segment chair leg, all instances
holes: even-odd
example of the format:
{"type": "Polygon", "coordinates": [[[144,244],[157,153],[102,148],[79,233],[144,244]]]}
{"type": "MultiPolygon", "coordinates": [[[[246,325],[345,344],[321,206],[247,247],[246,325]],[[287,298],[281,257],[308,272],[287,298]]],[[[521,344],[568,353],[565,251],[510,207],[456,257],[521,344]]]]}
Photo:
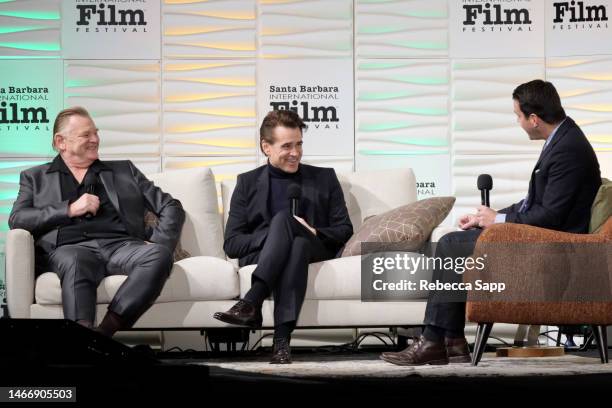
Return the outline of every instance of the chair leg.
{"type": "Polygon", "coordinates": [[[472,360],[471,365],[476,366],[480,361],[484,352],[488,338],[492,329],[493,323],[478,323],[476,334],[474,349],[472,356],[472,360]]]}
{"type": "Polygon", "coordinates": [[[608,355],[607,332],[607,326],[603,325],[592,325],[593,331],[597,343],[601,361],[603,363],[608,363],[608,355]]]}

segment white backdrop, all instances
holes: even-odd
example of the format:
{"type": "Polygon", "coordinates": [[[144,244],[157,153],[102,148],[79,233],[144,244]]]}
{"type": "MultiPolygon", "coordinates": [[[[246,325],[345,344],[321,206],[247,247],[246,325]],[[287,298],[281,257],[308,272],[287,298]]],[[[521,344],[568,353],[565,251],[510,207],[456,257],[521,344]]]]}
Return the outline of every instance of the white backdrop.
{"type": "MultiPolygon", "coordinates": [[[[318,92],[331,98],[316,106],[336,106],[340,125],[320,132],[313,122],[305,137],[305,161],[346,171],[380,168],[412,167],[416,172],[420,196],[457,195],[455,216],[480,203],[474,180],[480,172],[493,174],[492,206],[501,207],[522,198],[541,143],[531,142],[515,122],[510,94],[516,85],[535,78],[547,78],[557,86],[567,111],[582,127],[596,149],[604,175],[612,176],[612,44],[608,16],[612,9],[612,0],[584,0],[573,8],[554,0],[321,0],[114,0],[17,0],[0,2],[0,89],[21,82],[26,71],[32,85],[59,88],[45,101],[29,102],[34,107],[44,103],[51,121],[61,107],[82,104],[92,112],[101,130],[103,159],[130,158],[146,172],[210,165],[220,181],[264,163],[257,146],[259,120],[269,107],[269,84],[338,87],[338,92],[318,92]]],[[[0,220],[3,229],[18,187],[17,175],[23,168],[46,161],[52,154],[48,144],[27,129],[9,137],[9,124],[0,123],[0,220]]]]}

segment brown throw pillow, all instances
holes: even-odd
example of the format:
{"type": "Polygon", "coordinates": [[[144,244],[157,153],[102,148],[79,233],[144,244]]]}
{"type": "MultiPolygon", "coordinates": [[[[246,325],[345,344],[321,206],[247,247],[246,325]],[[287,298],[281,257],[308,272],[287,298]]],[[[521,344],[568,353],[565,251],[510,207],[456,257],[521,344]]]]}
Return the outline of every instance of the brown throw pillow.
{"type": "Polygon", "coordinates": [[[361,255],[361,242],[392,243],[403,242],[402,248],[406,250],[417,250],[426,242],[434,228],[444,220],[451,210],[455,201],[455,197],[433,197],[395,208],[385,213],[368,218],[346,244],[341,256],[348,256],[361,255]]]}
{"type": "MultiPolygon", "coordinates": [[[[156,227],[159,223],[159,218],[155,214],[150,211],[145,209],[144,219],[145,225],[145,230],[151,229],[156,227]]],[[[186,251],[182,249],[180,241],[177,244],[173,254],[173,259],[175,263],[183,259],[191,257],[191,255],[186,251]]]]}

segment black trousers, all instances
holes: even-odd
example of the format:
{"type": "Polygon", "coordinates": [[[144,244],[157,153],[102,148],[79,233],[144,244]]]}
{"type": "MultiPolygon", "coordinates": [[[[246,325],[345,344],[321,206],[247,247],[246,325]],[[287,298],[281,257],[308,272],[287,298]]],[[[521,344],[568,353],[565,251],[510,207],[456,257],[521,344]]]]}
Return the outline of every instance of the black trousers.
{"type": "Polygon", "coordinates": [[[321,240],[304,227],[288,211],[281,211],[272,218],[266,240],[261,250],[255,260],[257,266],[253,273],[254,277],[263,280],[272,292],[274,300],[274,321],[275,325],[297,320],[303,303],[307,286],[308,264],[334,258],[335,254],[324,246],[321,240]]]}
{"type": "Polygon", "coordinates": [[[64,318],[72,320],[86,320],[95,323],[96,299],[96,290],[103,278],[112,275],[125,275],[129,276],[117,291],[108,308],[122,317],[127,325],[131,326],[154,302],[161,292],[173,265],[172,252],[167,248],[159,244],[147,244],[143,241],[135,238],[106,238],[104,239],[93,239],[75,244],[64,245],[57,248],[48,256],[48,266],[57,273],[61,281],[64,318]]]}
{"type": "MultiPolygon", "coordinates": [[[[450,331],[458,331],[463,329],[465,325],[465,292],[461,293],[454,292],[450,293],[442,291],[430,291],[426,308],[424,324],[440,327],[450,331]]],[[[443,236],[437,244],[435,252],[436,258],[449,258],[468,257],[472,255],[475,247],[476,242],[482,230],[480,229],[469,229],[471,230],[459,231],[450,233],[443,236]]],[[[455,273],[455,271],[445,271],[436,267],[433,272],[432,280],[448,283],[462,282],[462,274],[455,273]]]]}

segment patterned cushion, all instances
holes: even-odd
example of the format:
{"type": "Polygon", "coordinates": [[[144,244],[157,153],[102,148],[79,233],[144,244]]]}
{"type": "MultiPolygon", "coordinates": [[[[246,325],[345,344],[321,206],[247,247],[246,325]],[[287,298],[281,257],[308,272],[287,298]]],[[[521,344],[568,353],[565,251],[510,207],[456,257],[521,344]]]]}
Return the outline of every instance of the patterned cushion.
{"type": "MultiPolygon", "coordinates": [[[[154,213],[150,211],[145,209],[144,222],[145,220],[145,231],[155,228],[159,223],[159,219],[154,213]]],[[[180,241],[177,244],[173,254],[173,259],[175,263],[183,259],[191,257],[189,253],[183,249],[182,249],[180,241]]]]}
{"type": "Polygon", "coordinates": [[[409,251],[416,251],[423,245],[431,234],[432,230],[444,220],[452,208],[455,201],[455,197],[433,197],[399,207],[382,214],[368,218],[347,243],[341,256],[348,256],[361,255],[361,242],[392,243],[402,242],[402,249],[409,251]]]}

